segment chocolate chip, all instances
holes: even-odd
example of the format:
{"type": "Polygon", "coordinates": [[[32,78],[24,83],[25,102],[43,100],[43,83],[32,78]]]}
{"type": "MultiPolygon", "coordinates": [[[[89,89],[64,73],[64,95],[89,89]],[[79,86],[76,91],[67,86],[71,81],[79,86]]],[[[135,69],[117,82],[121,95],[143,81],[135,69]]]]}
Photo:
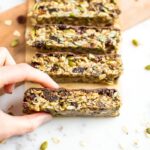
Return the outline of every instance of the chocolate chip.
{"type": "Polygon", "coordinates": [[[71,102],[71,105],[76,107],[77,108],[78,107],[78,103],[76,102],[71,102]]]}
{"type": "Polygon", "coordinates": [[[39,6],[38,9],[43,10],[44,10],[45,7],[43,6],[39,6]]]}
{"type": "Polygon", "coordinates": [[[59,104],[62,108],[64,106],[64,102],[60,102],[59,104]]]}
{"type": "Polygon", "coordinates": [[[77,31],[79,34],[83,34],[84,33],[86,28],[84,27],[79,27],[78,29],[77,27],[77,31]]]}
{"type": "Polygon", "coordinates": [[[21,15],[17,17],[17,22],[20,24],[25,24],[26,22],[26,16],[22,15],[21,15]]]}
{"type": "Polygon", "coordinates": [[[59,68],[57,64],[54,64],[51,69],[51,71],[57,71],[59,68]]]}
{"type": "Polygon", "coordinates": [[[86,68],[78,67],[73,69],[73,73],[83,73],[85,69],[86,68]]]}
{"type": "Polygon", "coordinates": [[[66,25],[62,24],[59,24],[58,27],[61,31],[62,30],[66,29],[66,25]]]}
{"type": "Polygon", "coordinates": [[[48,9],[49,13],[56,12],[59,10],[55,8],[50,8],[48,9]]]}
{"type": "Polygon", "coordinates": [[[41,57],[43,55],[41,53],[37,53],[36,56],[37,57],[41,57]]]}
{"type": "Polygon", "coordinates": [[[50,39],[56,41],[58,43],[62,42],[61,41],[58,37],[54,36],[50,36],[50,39]]]}
{"type": "Polygon", "coordinates": [[[106,48],[107,47],[112,46],[113,42],[112,44],[112,40],[108,39],[105,43],[106,48]]]}
{"type": "Polygon", "coordinates": [[[32,94],[29,96],[27,96],[27,100],[28,99],[32,100],[36,97],[35,94],[32,94]]]}
{"type": "Polygon", "coordinates": [[[31,66],[35,68],[37,66],[41,64],[37,62],[33,62],[32,61],[31,66]]]}
{"type": "Polygon", "coordinates": [[[50,101],[55,101],[59,99],[58,96],[54,95],[50,95],[50,96],[46,98],[50,101]]]}
{"type": "Polygon", "coordinates": [[[54,94],[56,93],[50,92],[47,90],[48,91],[43,91],[44,93],[43,92],[44,97],[42,98],[46,98],[44,99],[51,101],[55,101],[59,99],[60,98],[56,95],[54,94]]]}
{"type": "Polygon", "coordinates": [[[116,91],[115,89],[102,89],[97,93],[105,95],[112,97],[116,91]]]}
{"type": "Polygon", "coordinates": [[[60,89],[58,92],[58,94],[61,96],[59,97],[68,96],[70,95],[70,92],[65,89],[60,89]]]}
{"type": "Polygon", "coordinates": [[[45,46],[45,42],[43,41],[35,41],[33,45],[34,46],[38,48],[44,48],[45,46]]]}
{"type": "Polygon", "coordinates": [[[102,2],[100,3],[96,3],[97,8],[98,6],[99,11],[104,11],[104,6],[102,2]]]}

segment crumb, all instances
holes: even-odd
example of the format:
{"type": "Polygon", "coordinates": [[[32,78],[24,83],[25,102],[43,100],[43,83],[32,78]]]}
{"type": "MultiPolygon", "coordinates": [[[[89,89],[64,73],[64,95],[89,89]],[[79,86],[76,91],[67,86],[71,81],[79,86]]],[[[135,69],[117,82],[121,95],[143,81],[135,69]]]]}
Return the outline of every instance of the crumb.
{"type": "Polygon", "coordinates": [[[17,17],[17,22],[20,24],[25,24],[26,22],[26,16],[22,15],[21,15],[17,17]]]}
{"type": "Polygon", "coordinates": [[[35,137],[31,136],[33,135],[27,134],[26,137],[27,140],[30,141],[35,141],[35,137]]]}
{"type": "Polygon", "coordinates": [[[122,144],[120,144],[118,145],[120,150],[124,150],[124,148],[122,144]]]}
{"type": "Polygon", "coordinates": [[[13,33],[14,36],[20,37],[21,35],[21,33],[17,30],[16,29],[13,33]]]}
{"type": "Polygon", "coordinates": [[[54,137],[51,138],[51,139],[54,144],[59,144],[60,142],[60,140],[58,138],[54,137]]]}
{"type": "Polygon", "coordinates": [[[133,142],[134,145],[137,146],[139,145],[139,140],[137,139],[136,138],[133,142]]]}
{"type": "Polygon", "coordinates": [[[84,141],[80,141],[79,144],[81,147],[85,147],[85,142],[84,141]]]}
{"type": "Polygon", "coordinates": [[[12,25],[12,20],[5,20],[4,23],[5,25],[10,26],[12,25]]]}
{"type": "Polygon", "coordinates": [[[128,131],[127,127],[123,126],[125,127],[122,127],[122,131],[126,134],[128,135],[128,131]]]}
{"type": "Polygon", "coordinates": [[[18,143],[14,144],[16,145],[16,150],[22,150],[23,146],[22,144],[18,143]]]}

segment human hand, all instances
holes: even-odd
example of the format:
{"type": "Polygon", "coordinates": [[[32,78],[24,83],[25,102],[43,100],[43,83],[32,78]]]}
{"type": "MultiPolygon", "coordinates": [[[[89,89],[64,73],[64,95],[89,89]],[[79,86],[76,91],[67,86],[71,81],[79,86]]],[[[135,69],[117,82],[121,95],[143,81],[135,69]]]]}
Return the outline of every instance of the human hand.
{"type": "MultiPolygon", "coordinates": [[[[0,88],[4,88],[5,93],[12,93],[14,88],[15,83],[21,82],[24,81],[29,81],[36,82],[40,84],[45,87],[53,89],[58,87],[58,85],[46,74],[38,70],[33,68],[30,66],[26,64],[16,64],[14,60],[11,56],[6,48],[0,48],[0,88]]],[[[7,114],[0,110],[0,121],[1,119],[0,128],[0,141],[1,141],[8,138],[13,136],[20,135],[30,132],[37,128],[39,126],[48,121],[52,119],[51,115],[44,113],[38,113],[29,115],[21,116],[11,116],[7,114]]]]}

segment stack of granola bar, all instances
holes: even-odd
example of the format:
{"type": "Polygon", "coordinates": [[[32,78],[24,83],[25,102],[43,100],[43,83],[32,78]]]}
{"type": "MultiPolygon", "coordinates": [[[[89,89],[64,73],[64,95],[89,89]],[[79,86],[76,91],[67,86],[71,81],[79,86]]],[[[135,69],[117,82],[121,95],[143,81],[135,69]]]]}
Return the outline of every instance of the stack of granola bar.
{"type": "MultiPolygon", "coordinates": [[[[32,26],[31,26],[26,38],[28,46],[37,49],[37,52],[30,62],[32,66],[46,73],[58,82],[60,83],[75,82],[96,83],[108,85],[115,85],[122,72],[122,63],[121,58],[118,52],[121,34],[120,28],[118,23],[120,11],[117,0],[40,0],[34,4],[32,9],[28,14],[29,21],[32,26]]],[[[84,89],[78,89],[72,90],[66,89],[50,90],[42,88],[32,88],[26,91],[24,101],[24,111],[28,113],[43,111],[48,112],[55,116],[70,116],[74,115],[93,116],[116,116],[119,114],[119,110],[121,103],[120,97],[117,90],[115,89],[106,88],[90,90],[84,89]]]]}

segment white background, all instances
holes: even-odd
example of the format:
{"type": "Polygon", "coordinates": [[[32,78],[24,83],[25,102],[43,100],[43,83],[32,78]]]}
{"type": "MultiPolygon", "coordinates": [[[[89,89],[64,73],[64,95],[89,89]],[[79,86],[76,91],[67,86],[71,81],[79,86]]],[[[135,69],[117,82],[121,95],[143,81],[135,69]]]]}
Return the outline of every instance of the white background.
{"type": "MultiPolygon", "coordinates": [[[[121,115],[116,118],[55,118],[49,123],[38,129],[34,132],[30,134],[23,136],[19,137],[15,137],[9,140],[4,144],[0,146],[0,150],[38,150],[41,143],[45,140],[49,140],[49,150],[91,150],[120,150],[119,144],[126,150],[132,150],[136,149],[141,150],[150,150],[150,138],[146,137],[144,132],[145,128],[150,127],[150,71],[147,71],[143,68],[148,64],[150,64],[150,20],[148,20],[123,33],[121,48],[120,53],[121,53],[124,65],[124,73],[121,78],[119,87],[122,98],[122,102],[121,115]],[[140,44],[137,48],[132,45],[130,41],[134,38],[138,39],[140,44]],[[55,144],[51,138],[55,138],[60,140],[60,144],[55,144]],[[123,130],[125,127],[128,132],[127,135],[123,130]],[[63,131],[59,131],[59,127],[63,127],[63,131]],[[137,141],[138,145],[133,144],[137,141]]],[[[14,104],[16,109],[21,102],[23,96],[24,88],[21,86],[15,90],[14,94],[10,95],[5,95],[0,97],[0,107],[4,110],[8,108],[12,104],[14,104]]],[[[0,1],[0,11],[4,11],[4,10],[17,4],[24,0],[8,0],[6,1],[0,1]]]]}

